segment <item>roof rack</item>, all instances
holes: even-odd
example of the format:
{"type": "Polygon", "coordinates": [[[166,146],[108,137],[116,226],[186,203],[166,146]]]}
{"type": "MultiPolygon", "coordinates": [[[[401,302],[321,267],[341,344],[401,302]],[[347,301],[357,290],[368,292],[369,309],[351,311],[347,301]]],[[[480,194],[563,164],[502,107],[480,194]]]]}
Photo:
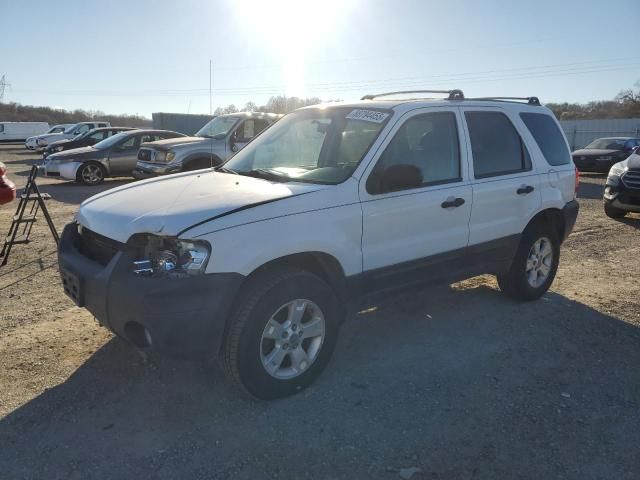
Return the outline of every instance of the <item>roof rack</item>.
{"type": "Polygon", "coordinates": [[[482,100],[491,101],[503,101],[518,102],[525,101],[527,104],[535,106],[540,106],[541,104],[538,97],[533,96],[529,97],[486,97],[468,98],[468,100],[475,100],[484,101],[482,100]]]}
{"type": "Polygon", "coordinates": [[[458,89],[454,89],[452,90],[423,90],[401,91],[389,92],[377,94],[371,94],[363,96],[360,100],[372,100],[379,97],[396,95],[401,94],[417,94],[429,93],[444,94],[448,95],[447,100],[461,100],[465,99],[463,91],[458,89]]]}

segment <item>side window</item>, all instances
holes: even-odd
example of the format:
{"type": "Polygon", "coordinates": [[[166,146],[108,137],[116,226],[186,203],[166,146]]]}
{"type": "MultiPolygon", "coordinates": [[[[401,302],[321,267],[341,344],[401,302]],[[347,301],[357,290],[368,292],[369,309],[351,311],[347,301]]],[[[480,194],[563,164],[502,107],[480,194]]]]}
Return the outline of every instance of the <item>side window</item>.
{"type": "Polygon", "coordinates": [[[525,145],[517,131],[506,115],[500,112],[478,111],[464,112],[469,131],[473,157],[474,173],[475,178],[484,178],[526,171],[531,169],[531,160],[525,145]]]}
{"type": "Polygon", "coordinates": [[[256,133],[255,129],[256,127],[255,120],[251,119],[248,119],[243,121],[236,131],[236,142],[246,142],[250,140],[256,133]]]}
{"type": "Polygon", "coordinates": [[[150,134],[146,134],[141,137],[141,139],[140,143],[151,142],[153,142],[159,139],[160,138],[156,135],[150,134]]]}
{"type": "Polygon", "coordinates": [[[100,132],[96,132],[90,135],[90,138],[97,141],[100,141],[106,138],[107,136],[107,132],[105,131],[98,131],[100,132]]]}
{"type": "Polygon", "coordinates": [[[549,115],[536,113],[521,113],[520,116],[534,138],[548,163],[553,166],[568,164],[571,162],[571,156],[566,144],[563,133],[561,132],[556,123],[549,115]]]}
{"type": "Polygon", "coordinates": [[[136,148],[137,145],[139,145],[139,141],[140,137],[138,136],[131,136],[125,141],[121,144],[119,145],[117,149],[121,151],[130,150],[136,148]]]}
{"type": "Polygon", "coordinates": [[[407,120],[397,132],[382,154],[367,181],[367,189],[369,193],[374,194],[417,188],[424,186],[461,181],[459,140],[455,114],[451,112],[437,112],[418,115],[407,120]]]}
{"type": "Polygon", "coordinates": [[[76,133],[78,134],[82,134],[87,132],[92,129],[92,126],[88,124],[82,124],[78,129],[76,133]]]}
{"type": "Polygon", "coordinates": [[[4,132],[5,127],[4,126],[3,124],[0,124],[0,133],[4,132]]]}

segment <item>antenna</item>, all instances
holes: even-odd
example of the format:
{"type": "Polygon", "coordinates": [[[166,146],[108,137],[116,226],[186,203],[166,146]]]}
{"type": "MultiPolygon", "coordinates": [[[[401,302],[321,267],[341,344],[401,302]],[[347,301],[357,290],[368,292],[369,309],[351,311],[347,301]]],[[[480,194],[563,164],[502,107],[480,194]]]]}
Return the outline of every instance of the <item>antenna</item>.
{"type": "Polygon", "coordinates": [[[5,87],[10,86],[10,84],[6,82],[4,73],[0,79],[0,103],[2,103],[4,98],[5,87]]]}

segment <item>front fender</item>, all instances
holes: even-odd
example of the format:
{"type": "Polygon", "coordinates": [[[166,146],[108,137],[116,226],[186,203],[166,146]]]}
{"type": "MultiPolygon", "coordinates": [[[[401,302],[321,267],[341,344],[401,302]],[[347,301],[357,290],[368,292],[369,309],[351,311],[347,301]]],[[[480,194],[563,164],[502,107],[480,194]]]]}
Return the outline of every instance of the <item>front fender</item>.
{"type": "Polygon", "coordinates": [[[59,169],[60,177],[71,180],[76,180],[77,172],[83,162],[71,162],[65,163],[60,165],[59,169]]]}

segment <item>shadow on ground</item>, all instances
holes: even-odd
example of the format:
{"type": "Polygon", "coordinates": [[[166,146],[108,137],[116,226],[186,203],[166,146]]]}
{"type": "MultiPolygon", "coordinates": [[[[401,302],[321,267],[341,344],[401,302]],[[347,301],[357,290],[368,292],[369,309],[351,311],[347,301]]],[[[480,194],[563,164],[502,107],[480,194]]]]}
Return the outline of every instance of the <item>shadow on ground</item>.
{"type": "Polygon", "coordinates": [[[264,404],[243,397],[225,383],[218,369],[163,359],[146,365],[120,340],[109,341],[64,382],[33,399],[0,421],[0,470],[6,478],[349,478],[398,478],[397,467],[421,467],[414,479],[523,478],[637,478],[640,474],[640,331],[635,327],[551,292],[535,303],[513,303],[488,286],[465,289],[426,290],[388,297],[372,313],[355,315],[343,326],[338,347],[327,371],[312,388],[292,398],[264,404]]]}

